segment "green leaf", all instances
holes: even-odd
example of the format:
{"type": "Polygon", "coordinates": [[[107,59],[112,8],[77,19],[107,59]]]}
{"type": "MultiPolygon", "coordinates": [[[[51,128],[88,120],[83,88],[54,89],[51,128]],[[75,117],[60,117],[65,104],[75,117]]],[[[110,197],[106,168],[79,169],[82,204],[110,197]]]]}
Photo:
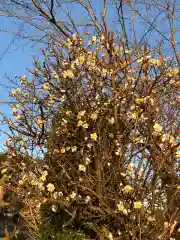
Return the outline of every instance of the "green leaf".
{"type": "Polygon", "coordinates": [[[4,207],[9,205],[10,204],[6,202],[1,200],[0,203],[0,207],[4,207]]]}

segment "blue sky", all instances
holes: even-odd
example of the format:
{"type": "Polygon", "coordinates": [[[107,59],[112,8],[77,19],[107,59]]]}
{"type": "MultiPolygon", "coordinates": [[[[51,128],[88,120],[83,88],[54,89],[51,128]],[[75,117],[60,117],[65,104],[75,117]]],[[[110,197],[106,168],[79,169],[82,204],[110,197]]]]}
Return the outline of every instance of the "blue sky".
{"type": "MultiPolygon", "coordinates": [[[[8,80],[6,79],[5,74],[11,77],[15,75],[22,75],[27,74],[26,67],[31,68],[32,64],[33,57],[40,55],[39,47],[42,47],[38,44],[32,47],[32,43],[27,44],[27,42],[18,38],[14,37],[14,35],[1,31],[3,30],[7,30],[10,32],[18,32],[21,28],[26,27],[26,31],[27,33],[30,29],[23,25],[19,22],[12,22],[12,19],[7,17],[0,17],[0,37],[1,41],[0,48],[0,83],[3,85],[8,84],[8,80]]],[[[74,19],[78,22],[84,23],[84,18],[85,14],[81,9],[74,6],[72,9],[71,13],[74,19]]],[[[140,40],[143,34],[149,29],[148,25],[142,25],[139,18],[136,19],[138,22],[136,32],[140,40]]],[[[117,24],[115,21],[115,13],[113,9],[108,10],[108,18],[111,23],[110,25],[113,30],[117,28],[117,24]]],[[[101,15],[102,7],[102,0],[96,1],[98,0],[92,0],[93,6],[95,6],[95,9],[99,16],[101,15]]],[[[4,88],[0,86],[0,100],[8,100],[8,92],[4,88]]],[[[7,116],[11,114],[10,108],[6,105],[0,104],[0,112],[4,112],[7,116]]],[[[156,31],[151,37],[151,44],[155,43],[159,39],[159,35],[156,31]]],[[[158,29],[165,31],[167,27],[165,22],[159,22],[158,29]]],[[[3,143],[6,138],[6,135],[0,135],[0,152],[2,149],[3,143]]],[[[153,13],[152,11],[149,16],[151,22],[155,21],[154,20],[154,16],[158,14],[155,9],[153,13]]],[[[124,6],[126,13],[130,16],[128,13],[128,6],[124,6]]],[[[5,126],[0,126],[0,131],[1,129],[6,130],[5,126]]],[[[145,16],[145,11],[141,11],[145,16]]],[[[132,41],[133,39],[133,35],[131,35],[132,41]]],[[[61,18],[64,16],[60,14],[61,18]]],[[[127,22],[127,27],[129,26],[127,22]]]]}
{"type": "MultiPolygon", "coordinates": [[[[8,81],[5,75],[12,77],[15,75],[22,75],[27,74],[27,72],[26,67],[32,68],[32,61],[34,56],[38,54],[39,47],[38,45],[38,49],[34,47],[35,48],[32,48],[31,44],[26,44],[26,42],[25,41],[15,37],[14,35],[6,33],[7,32],[0,31],[0,37],[1,41],[0,48],[0,84],[5,85],[5,84],[9,85],[8,81]]],[[[20,24],[16,24],[12,23],[12,19],[5,17],[1,17],[0,25],[0,29],[5,31],[7,28],[10,33],[12,31],[17,32],[20,28],[20,24]]],[[[0,101],[7,100],[8,102],[8,94],[7,90],[0,86],[0,101]]],[[[0,104],[0,112],[2,112],[9,116],[11,113],[10,109],[8,105],[2,104],[0,104]]],[[[2,146],[4,141],[7,137],[3,134],[1,134],[0,137],[0,151],[2,151],[2,146]]],[[[5,126],[0,126],[0,129],[6,130],[5,126]]]]}

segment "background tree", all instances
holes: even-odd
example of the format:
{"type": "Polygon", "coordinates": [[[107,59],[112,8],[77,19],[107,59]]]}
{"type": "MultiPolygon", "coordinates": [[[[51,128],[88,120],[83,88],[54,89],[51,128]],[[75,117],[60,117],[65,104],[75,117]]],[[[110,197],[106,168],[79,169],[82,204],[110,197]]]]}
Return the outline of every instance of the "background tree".
{"type": "MultiPolygon", "coordinates": [[[[56,197],[66,201],[61,203],[71,213],[73,226],[79,227],[83,224],[90,224],[85,219],[98,224],[101,232],[106,235],[108,230],[114,235],[120,231],[123,237],[130,235],[147,237],[150,231],[145,225],[153,222],[146,219],[155,220],[161,211],[166,211],[163,221],[173,222],[178,220],[178,177],[177,173],[178,165],[178,120],[178,93],[177,87],[179,70],[173,68],[173,62],[160,56],[158,60],[147,54],[150,50],[137,57],[133,51],[125,50],[130,62],[126,62],[123,52],[111,45],[109,59],[102,56],[103,52],[107,55],[104,36],[100,39],[94,36],[87,46],[78,36],[73,35],[73,41],[68,40],[56,45],[52,42],[49,51],[43,51],[46,59],[42,65],[35,63],[35,70],[31,71],[33,83],[24,76],[20,78],[23,91],[12,89],[12,95],[19,101],[19,105],[14,107],[15,116],[19,118],[9,125],[15,135],[8,143],[10,151],[31,153],[27,150],[35,151],[35,147],[44,145],[48,147],[44,164],[48,166],[48,171],[41,170],[33,165],[33,175],[28,165],[26,176],[30,172],[31,178],[22,176],[20,184],[27,187],[28,182],[33,189],[38,186],[37,193],[33,190],[30,196],[31,201],[38,196],[42,198],[35,201],[41,201],[46,195],[56,201],[56,197]],[[145,222],[141,229],[135,227],[140,218],[145,222]],[[139,218],[133,220],[139,208],[144,210],[138,212],[139,218]],[[54,196],[45,191],[46,186],[49,192],[57,191],[54,196]],[[93,216],[91,212],[94,207],[98,208],[93,216]],[[143,201],[148,202],[146,208],[143,201]],[[28,100],[23,99],[28,94],[28,100]],[[28,139],[24,141],[25,134],[28,139]],[[51,124],[54,128],[50,131],[51,124]],[[69,56],[73,56],[74,62],[69,56]],[[159,198],[165,199],[159,202],[159,198]],[[108,224],[113,221],[113,225],[108,224]],[[132,224],[129,226],[130,219],[132,224]],[[30,146],[34,146],[33,150],[30,146]]],[[[159,234],[156,227],[161,228],[157,223],[153,225],[154,233],[153,238],[159,234]]],[[[91,234],[95,234],[95,230],[91,230],[91,234]]]]}

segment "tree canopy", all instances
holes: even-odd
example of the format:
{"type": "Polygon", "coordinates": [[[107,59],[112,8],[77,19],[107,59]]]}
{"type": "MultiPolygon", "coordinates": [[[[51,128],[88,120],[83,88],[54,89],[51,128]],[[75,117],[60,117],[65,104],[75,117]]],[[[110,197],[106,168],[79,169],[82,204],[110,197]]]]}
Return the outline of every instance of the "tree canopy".
{"type": "MultiPolygon", "coordinates": [[[[4,121],[8,124],[10,135],[6,142],[11,168],[3,168],[1,173],[8,176],[7,186],[21,197],[24,204],[22,215],[27,221],[35,239],[39,238],[38,232],[43,216],[40,210],[48,206],[51,215],[63,216],[62,209],[68,216],[61,226],[70,231],[79,230],[91,239],[166,239],[178,237],[175,228],[180,216],[179,175],[179,129],[179,108],[180,104],[179,91],[179,58],[173,24],[176,7],[175,0],[173,7],[166,10],[170,15],[165,16],[170,20],[171,38],[166,39],[164,33],[159,32],[170,44],[171,52],[169,57],[166,51],[166,44],[149,45],[136,38],[132,41],[127,30],[128,24],[124,15],[129,11],[142,17],[135,1],[104,1],[101,5],[101,16],[96,14],[90,1],[75,1],[71,4],[81,5],[88,14],[88,20],[83,28],[79,29],[77,24],[67,12],[71,25],[60,22],[54,17],[55,5],[61,6],[60,1],[39,1],[31,0],[21,4],[16,1],[9,1],[14,4],[18,4],[25,10],[43,16],[55,29],[48,39],[48,45],[41,50],[43,60],[34,60],[34,69],[27,69],[29,76],[17,76],[18,87],[11,90],[9,96],[15,104],[11,104],[13,117],[4,116],[4,121]],[[109,5],[117,10],[116,15],[122,28],[120,32],[113,28],[111,20],[108,16],[109,5]]],[[[151,24],[152,31],[159,31],[157,27],[151,24]]],[[[155,5],[164,9],[159,2],[155,5]]],[[[145,3],[145,9],[149,3],[145,3]]],[[[149,8],[153,6],[154,0],[149,8]]]]}

